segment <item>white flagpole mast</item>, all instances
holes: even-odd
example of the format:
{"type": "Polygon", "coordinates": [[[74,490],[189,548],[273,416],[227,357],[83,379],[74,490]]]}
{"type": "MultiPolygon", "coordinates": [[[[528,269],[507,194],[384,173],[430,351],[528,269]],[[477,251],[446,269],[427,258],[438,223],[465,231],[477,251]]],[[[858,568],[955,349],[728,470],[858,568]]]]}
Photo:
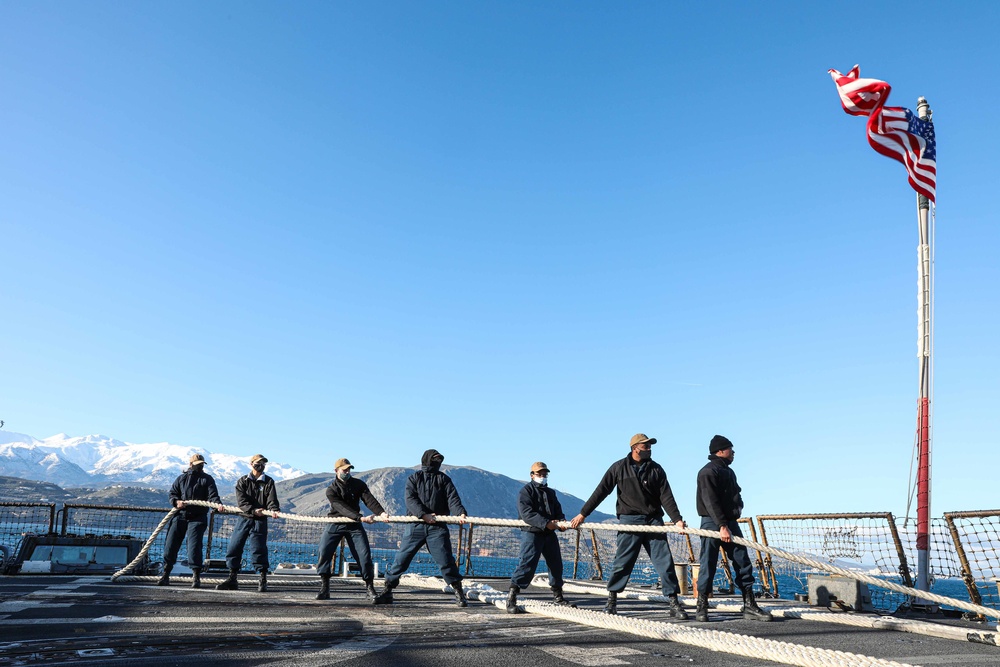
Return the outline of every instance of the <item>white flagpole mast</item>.
{"type": "MultiPolygon", "coordinates": [[[[930,487],[931,447],[931,400],[933,385],[933,328],[932,324],[933,308],[933,278],[932,231],[930,221],[930,202],[926,196],[918,194],[917,203],[919,237],[918,256],[918,346],[920,397],[918,403],[917,438],[918,449],[917,456],[917,570],[916,589],[927,591],[930,586],[929,568],[930,550],[930,487]]],[[[923,120],[932,120],[932,112],[926,99],[918,97],[917,114],[923,120]]]]}

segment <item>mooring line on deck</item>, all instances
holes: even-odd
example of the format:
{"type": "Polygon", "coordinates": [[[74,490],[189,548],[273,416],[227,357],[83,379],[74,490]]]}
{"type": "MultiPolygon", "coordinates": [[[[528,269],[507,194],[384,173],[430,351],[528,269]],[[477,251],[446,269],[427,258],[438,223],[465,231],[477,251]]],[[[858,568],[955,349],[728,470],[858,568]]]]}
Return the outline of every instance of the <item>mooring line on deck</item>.
{"type": "MultiPolygon", "coordinates": [[[[548,617],[659,640],[665,640],[703,648],[708,650],[803,667],[911,667],[904,663],[846,652],[819,648],[751,636],[672,623],[608,614],[526,599],[522,599],[517,606],[523,611],[548,617]]],[[[469,585],[466,591],[469,598],[504,609],[507,594],[484,584],[469,585]]],[[[419,575],[405,574],[400,582],[418,588],[445,590],[440,579],[419,575]]]]}
{"type": "MultiPolygon", "coordinates": [[[[837,624],[863,628],[919,634],[944,639],[997,646],[996,632],[987,632],[915,619],[903,619],[887,615],[840,613],[821,611],[809,607],[762,604],[758,599],[759,605],[774,616],[778,617],[837,624]]],[[[618,599],[629,599],[653,602],[666,602],[668,597],[633,588],[627,588],[618,594],[618,599]]],[[[563,585],[564,591],[578,594],[606,596],[607,590],[605,586],[590,585],[567,581],[563,585]]],[[[709,607],[717,611],[739,613],[743,611],[742,602],[708,599],[709,607]]],[[[549,587],[548,574],[539,574],[532,582],[532,586],[549,587]]],[[[688,600],[694,601],[689,595],[688,600]]]]}

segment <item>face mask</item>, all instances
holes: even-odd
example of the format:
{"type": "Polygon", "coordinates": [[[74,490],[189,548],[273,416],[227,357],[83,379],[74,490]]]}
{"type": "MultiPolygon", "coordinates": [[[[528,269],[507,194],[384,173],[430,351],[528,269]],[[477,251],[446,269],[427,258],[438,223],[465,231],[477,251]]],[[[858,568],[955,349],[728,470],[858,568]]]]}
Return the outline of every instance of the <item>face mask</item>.
{"type": "Polygon", "coordinates": [[[337,473],[337,477],[342,481],[344,481],[348,480],[351,476],[351,472],[349,471],[342,471],[337,473]]]}
{"type": "Polygon", "coordinates": [[[264,464],[259,464],[259,463],[252,466],[253,470],[259,473],[263,473],[265,466],[264,464]]]}
{"type": "Polygon", "coordinates": [[[532,481],[542,486],[548,486],[548,477],[540,477],[532,476],[532,481]]]}
{"type": "Polygon", "coordinates": [[[441,461],[431,461],[428,466],[429,471],[434,472],[439,472],[441,467],[442,463],[441,461]]]}
{"type": "Polygon", "coordinates": [[[642,461],[646,461],[651,459],[651,450],[638,450],[639,459],[642,461]]]}

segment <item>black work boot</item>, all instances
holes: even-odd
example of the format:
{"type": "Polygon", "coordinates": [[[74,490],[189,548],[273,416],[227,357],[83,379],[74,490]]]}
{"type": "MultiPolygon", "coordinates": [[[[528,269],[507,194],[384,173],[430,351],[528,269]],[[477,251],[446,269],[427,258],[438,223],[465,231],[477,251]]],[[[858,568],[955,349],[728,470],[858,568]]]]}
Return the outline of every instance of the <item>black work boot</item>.
{"type": "Polygon", "coordinates": [[[199,568],[193,568],[192,581],[191,588],[198,589],[201,587],[201,577],[200,579],[201,572],[199,568]]]}
{"type": "Polygon", "coordinates": [[[688,620],[689,617],[676,594],[668,596],[667,602],[668,612],[671,617],[677,620],[688,620]]]}
{"type": "Polygon", "coordinates": [[[321,582],[321,589],[315,598],[318,600],[326,600],[330,599],[329,589],[331,574],[320,574],[321,582]]]}
{"type": "Polygon", "coordinates": [[[365,580],[366,593],[371,601],[373,601],[379,596],[375,589],[372,580],[365,580]]]}
{"type": "Polygon", "coordinates": [[[520,591],[519,587],[515,585],[510,585],[508,595],[506,602],[506,612],[510,614],[515,614],[519,612],[517,605],[517,596],[520,591]]]}
{"type": "Polygon", "coordinates": [[[551,589],[553,596],[553,603],[560,606],[564,606],[575,607],[575,605],[567,600],[563,596],[563,590],[561,586],[552,586],[551,589]]]}
{"type": "Polygon", "coordinates": [[[696,621],[703,622],[708,622],[708,600],[707,593],[699,593],[697,600],[696,615],[696,621]]]}
{"type": "Polygon", "coordinates": [[[452,585],[457,603],[457,606],[462,607],[467,607],[468,605],[464,590],[461,582],[457,582],[452,585]]]}
{"type": "Polygon", "coordinates": [[[609,591],[607,601],[603,611],[607,614],[613,615],[617,615],[617,592],[613,592],[609,591]]]}
{"type": "Polygon", "coordinates": [[[749,587],[743,590],[743,604],[742,614],[744,619],[765,622],[773,621],[773,616],[768,612],[762,609],[757,605],[752,588],[749,587]]]}
{"type": "Polygon", "coordinates": [[[169,576],[173,566],[172,564],[166,564],[163,571],[162,575],[157,582],[157,586],[169,586],[170,582],[170,578],[169,576]]]}
{"type": "Polygon", "coordinates": [[[267,592],[268,589],[267,584],[267,572],[261,572],[258,584],[258,589],[257,587],[258,592],[267,592]]]}
{"type": "Polygon", "coordinates": [[[216,590],[238,590],[238,570],[230,569],[228,578],[224,581],[216,586],[216,590]]]}
{"type": "Polygon", "coordinates": [[[386,581],[383,588],[382,592],[376,596],[372,603],[375,605],[393,604],[394,600],[393,599],[392,590],[396,587],[396,583],[386,581]]]}

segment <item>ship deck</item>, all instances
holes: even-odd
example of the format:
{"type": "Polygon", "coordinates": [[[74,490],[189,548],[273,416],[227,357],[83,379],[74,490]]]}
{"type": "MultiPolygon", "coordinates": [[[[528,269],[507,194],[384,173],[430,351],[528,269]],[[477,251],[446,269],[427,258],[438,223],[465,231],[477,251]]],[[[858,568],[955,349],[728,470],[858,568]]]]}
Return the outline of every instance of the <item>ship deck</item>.
{"type": "MultiPolygon", "coordinates": [[[[0,666],[80,664],[95,665],[175,665],[193,661],[213,665],[319,665],[346,664],[365,666],[432,665],[436,667],[608,665],[768,665],[776,662],[719,652],[682,643],[653,639],[529,613],[510,615],[495,606],[470,599],[469,608],[457,608],[452,597],[438,591],[400,586],[394,606],[372,607],[357,580],[333,578],[330,601],[315,601],[316,587],[303,581],[273,579],[268,593],[258,593],[250,578],[242,579],[240,591],[191,590],[181,578],[168,587],[157,587],[147,580],[113,584],[107,577],[0,576],[0,666]]],[[[842,651],[914,665],[1000,666],[1000,648],[990,645],[796,619],[780,619],[770,623],[746,622],[736,613],[712,612],[709,624],[685,621],[676,624],[842,651]]],[[[618,609],[623,617],[667,621],[661,604],[621,599],[618,609]]],[[[582,609],[600,611],[604,599],[593,595],[567,595],[582,609]]],[[[953,619],[939,622],[981,633],[990,626],[953,619]]],[[[544,601],[550,597],[546,589],[528,588],[520,597],[544,601]]],[[[764,605],[794,605],[790,602],[766,600],[764,605]]],[[[500,591],[506,582],[485,581],[500,591]]]]}

